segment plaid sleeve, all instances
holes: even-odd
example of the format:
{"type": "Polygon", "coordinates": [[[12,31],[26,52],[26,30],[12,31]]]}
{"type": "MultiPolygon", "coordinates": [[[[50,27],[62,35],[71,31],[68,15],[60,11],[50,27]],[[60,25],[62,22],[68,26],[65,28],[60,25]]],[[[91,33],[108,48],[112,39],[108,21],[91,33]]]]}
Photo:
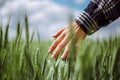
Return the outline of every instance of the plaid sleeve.
{"type": "Polygon", "coordinates": [[[109,24],[115,20],[120,16],[120,0],[92,0],[89,4],[87,8],[83,11],[75,18],[75,22],[80,26],[81,26],[84,31],[88,34],[90,35],[91,34],[95,32],[100,29],[100,28],[105,26],[109,24]]]}

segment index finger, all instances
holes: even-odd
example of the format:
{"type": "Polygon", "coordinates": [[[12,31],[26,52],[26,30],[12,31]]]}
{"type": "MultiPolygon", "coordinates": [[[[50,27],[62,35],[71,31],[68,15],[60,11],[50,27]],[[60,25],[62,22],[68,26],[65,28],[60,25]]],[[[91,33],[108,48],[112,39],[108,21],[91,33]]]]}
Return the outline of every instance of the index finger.
{"type": "Polygon", "coordinates": [[[64,28],[63,28],[59,30],[54,34],[53,33],[53,37],[56,38],[64,31],[64,28]]]}
{"type": "Polygon", "coordinates": [[[49,50],[47,51],[50,53],[52,53],[58,44],[64,39],[65,35],[64,31],[52,44],[49,50]]]}

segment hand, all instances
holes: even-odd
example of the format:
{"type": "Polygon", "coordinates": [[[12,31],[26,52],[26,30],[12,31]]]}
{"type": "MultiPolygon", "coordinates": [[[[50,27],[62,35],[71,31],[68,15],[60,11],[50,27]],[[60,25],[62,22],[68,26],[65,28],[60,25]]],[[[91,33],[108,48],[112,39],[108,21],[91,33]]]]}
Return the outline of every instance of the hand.
{"type": "Polygon", "coordinates": [[[61,57],[61,59],[66,59],[67,56],[71,48],[72,40],[74,40],[75,47],[76,51],[75,51],[77,54],[77,50],[79,46],[79,44],[80,42],[85,39],[86,35],[86,34],[77,23],[74,22],[69,25],[61,29],[55,34],[53,35],[54,39],[55,37],[56,39],[52,44],[48,51],[49,53],[53,53],[51,57],[54,58],[56,58],[59,54],[61,50],[65,47],[66,47],[61,57]]]}

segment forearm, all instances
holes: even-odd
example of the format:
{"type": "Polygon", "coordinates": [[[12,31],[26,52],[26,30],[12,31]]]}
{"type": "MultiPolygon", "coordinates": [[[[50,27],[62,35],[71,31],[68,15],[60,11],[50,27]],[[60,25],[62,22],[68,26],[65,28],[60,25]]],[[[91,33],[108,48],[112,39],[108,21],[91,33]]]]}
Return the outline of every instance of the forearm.
{"type": "Polygon", "coordinates": [[[119,11],[120,7],[120,0],[107,0],[107,3],[106,0],[92,0],[89,4],[87,8],[82,12],[81,12],[75,20],[76,23],[83,28],[83,29],[87,34],[91,34],[95,32],[100,29],[100,28],[105,26],[109,24],[115,20],[120,16],[120,9],[119,11]]]}

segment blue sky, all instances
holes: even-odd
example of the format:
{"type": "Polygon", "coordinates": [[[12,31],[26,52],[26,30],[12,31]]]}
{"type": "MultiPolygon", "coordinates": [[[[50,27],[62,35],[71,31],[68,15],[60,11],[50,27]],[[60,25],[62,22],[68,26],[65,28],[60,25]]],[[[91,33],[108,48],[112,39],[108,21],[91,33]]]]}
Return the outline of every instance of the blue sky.
{"type": "MultiPolygon", "coordinates": [[[[19,16],[21,24],[22,24],[23,32],[23,38],[24,36],[24,31],[25,33],[24,26],[24,20],[23,20],[25,9],[26,8],[29,19],[29,25],[30,35],[33,31],[37,32],[37,30],[40,34],[41,38],[46,39],[52,39],[52,34],[53,34],[59,29],[67,25],[69,20],[69,15],[72,13],[74,16],[74,18],[87,6],[90,1],[91,0],[0,0],[0,19],[2,22],[4,27],[2,28],[5,28],[5,24],[7,23],[9,15],[11,14],[12,15],[11,17],[9,34],[10,38],[14,38],[16,31],[16,23],[18,20],[18,16],[19,16]]],[[[120,26],[119,28],[120,23],[120,19],[118,19],[118,20],[114,22],[108,26],[104,28],[101,29],[89,37],[96,38],[107,37],[113,35],[119,34],[120,32],[120,26]]]]}
{"type": "Polygon", "coordinates": [[[75,9],[82,10],[85,8],[86,8],[86,7],[90,1],[91,0],[68,0],[70,1],[66,0],[52,0],[55,2],[60,5],[65,6],[67,6],[75,9]]]}

